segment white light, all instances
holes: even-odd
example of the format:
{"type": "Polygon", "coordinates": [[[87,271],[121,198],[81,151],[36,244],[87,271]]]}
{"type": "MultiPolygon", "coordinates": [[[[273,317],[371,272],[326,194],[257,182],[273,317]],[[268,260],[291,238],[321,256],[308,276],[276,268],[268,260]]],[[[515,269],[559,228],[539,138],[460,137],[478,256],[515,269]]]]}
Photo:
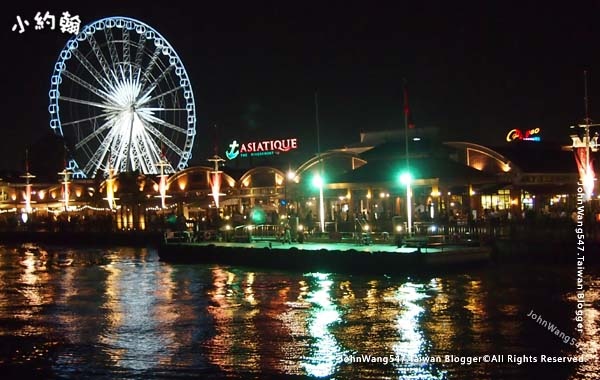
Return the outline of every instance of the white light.
{"type": "Polygon", "coordinates": [[[412,177],[410,173],[402,173],[400,177],[400,180],[402,184],[409,185],[412,181],[412,177]]]}
{"type": "Polygon", "coordinates": [[[322,188],[324,182],[322,177],[318,174],[316,174],[313,178],[313,184],[315,187],[322,188]]]}

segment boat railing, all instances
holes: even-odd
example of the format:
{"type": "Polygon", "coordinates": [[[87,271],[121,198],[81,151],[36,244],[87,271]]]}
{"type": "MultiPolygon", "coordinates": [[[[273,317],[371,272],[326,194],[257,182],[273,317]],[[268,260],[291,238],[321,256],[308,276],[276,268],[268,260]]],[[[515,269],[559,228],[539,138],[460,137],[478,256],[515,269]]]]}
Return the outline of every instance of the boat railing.
{"type": "Polygon", "coordinates": [[[259,225],[243,225],[235,227],[234,235],[234,239],[238,241],[240,240],[249,242],[263,240],[279,240],[282,235],[282,226],[278,225],[268,224],[263,224],[259,225]]]}
{"type": "Polygon", "coordinates": [[[166,231],[164,234],[164,239],[165,243],[174,243],[191,242],[192,240],[192,234],[188,231],[166,231]]]}

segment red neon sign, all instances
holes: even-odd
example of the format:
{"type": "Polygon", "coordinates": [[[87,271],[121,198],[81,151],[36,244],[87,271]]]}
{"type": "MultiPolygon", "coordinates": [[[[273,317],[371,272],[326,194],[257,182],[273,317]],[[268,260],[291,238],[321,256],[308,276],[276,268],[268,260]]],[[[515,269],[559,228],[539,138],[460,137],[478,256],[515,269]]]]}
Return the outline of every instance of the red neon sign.
{"type": "Polygon", "coordinates": [[[518,129],[513,129],[509,131],[506,137],[506,141],[511,142],[516,140],[525,141],[540,141],[542,137],[538,136],[533,136],[539,134],[541,128],[534,128],[523,132],[518,129]]]}

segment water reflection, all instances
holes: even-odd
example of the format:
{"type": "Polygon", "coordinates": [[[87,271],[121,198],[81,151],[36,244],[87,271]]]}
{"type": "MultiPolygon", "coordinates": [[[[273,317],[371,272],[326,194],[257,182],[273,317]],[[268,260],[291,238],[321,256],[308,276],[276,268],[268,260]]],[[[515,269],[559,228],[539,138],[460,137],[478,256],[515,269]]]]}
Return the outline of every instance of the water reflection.
{"type": "Polygon", "coordinates": [[[106,281],[106,301],[103,307],[107,312],[107,325],[100,341],[109,348],[107,353],[116,366],[139,371],[146,370],[154,367],[162,362],[168,362],[171,354],[172,338],[168,329],[161,328],[160,324],[167,322],[170,317],[169,313],[162,313],[154,308],[158,298],[168,298],[168,293],[163,292],[164,287],[156,287],[160,283],[156,269],[142,263],[112,263],[105,267],[108,274],[106,281]]]}
{"type": "MultiPolygon", "coordinates": [[[[429,350],[430,345],[426,342],[420,317],[424,311],[423,307],[419,305],[419,301],[429,297],[425,292],[426,286],[407,282],[400,287],[397,292],[397,299],[400,305],[400,313],[397,319],[397,324],[399,340],[393,347],[394,355],[401,360],[396,362],[401,378],[406,379],[439,379],[444,378],[444,374],[434,369],[433,365],[428,363],[431,357],[429,350]]],[[[435,281],[433,283],[435,287],[435,281]]]]}
{"type": "Polygon", "coordinates": [[[367,378],[433,379],[446,378],[532,378],[593,379],[599,370],[600,277],[596,274],[587,276],[584,334],[577,337],[577,345],[571,347],[525,317],[532,307],[567,330],[574,327],[572,319],[576,301],[570,275],[560,269],[548,274],[544,272],[529,277],[531,268],[509,277],[500,271],[412,279],[381,276],[353,276],[325,273],[290,273],[248,270],[244,268],[194,265],[171,265],[159,262],[153,252],[145,250],[92,251],[88,250],[59,250],[42,253],[0,249],[0,372],[7,368],[17,374],[33,371],[40,378],[70,378],[94,376],[99,379],[128,378],[228,377],[277,378],[284,375],[344,379],[367,378]],[[587,362],[570,366],[518,366],[508,363],[466,366],[452,363],[426,363],[424,358],[451,355],[475,356],[493,353],[568,355],[578,353],[590,358],[587,362]],[[343,358],[364,356],[405,358],[402,362],[387,363],[348,362],[343,358]],[[67,266],[51,265],[48,258],[61,256],[74,260],[67,266]]]}
{"type": "Polygon", "coordinates": [[[336,322],[340,321],[340,315],[336,306],[333,302],[330,294],[333,283],[329,278],[330,274],[318,273],[311,273],[306,276],[315,280],[315,289],[307,295],[307,301],[312,304],[308,318],[308,331],[312,339],[312,343],[302,365],[308,375],[319,377],[324,377],[333,374],[336,366],[342,361],[342,351],[335,337],[330,330],[330,325],[336,322]]]}
{"type": "Polygon", "coordinates": [[[209,344],[211,348],[209,355],[209,360],[226,371],[240,370],[241,371],[256,372],[260,369],[261,357],[259,346],[260,338],[256,325],[255,318],[260,310],[255,306],[259,303],[254,297],[254,292],[252,288],[254,281],[254,274],[246,276],[242,273],[237,273],[218,267],[212,270],[214,290],[210,291],[212,305],[207,308],[212,316],[214,321],[215,334],[209,344]]]}
{"type": "MultiPolygon", "coordinates": [[[[585,292],[585,296],[587,300],[583,314],[583,334],[580,335],[576,344],[577,349],[576,352],[586,358],[586,362],[579,365],[576,373],[569,378],[574,379],[595,379],[598,375],[600,364],[600,341],[598,338],[600,335],[599,323],[600,319],[600,279],[594,279],[588,278],[588,287],[585,292]]],[[[571,298],[576,299],[576,295],[571,298]]]]}

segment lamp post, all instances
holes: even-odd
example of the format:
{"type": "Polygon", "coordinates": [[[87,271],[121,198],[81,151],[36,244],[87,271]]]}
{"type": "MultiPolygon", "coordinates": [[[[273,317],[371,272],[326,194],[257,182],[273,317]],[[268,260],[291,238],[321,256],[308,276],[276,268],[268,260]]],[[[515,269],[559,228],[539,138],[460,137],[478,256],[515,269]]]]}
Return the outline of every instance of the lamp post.
{"type": "Polygon", "coordinates": [[[167,191],[167,182],[168,176],[164,169],[170,165],[163,154],[161,154],[161,159],[156,165],[160,170],[158,189],[159,194],[158,196],[161,201],[161,209],[166,209],[166,198],[168,197],[166,193],[167,191]]]}
{"type": "Polygon", "coordinates": [[[69,176],[71,173],[66,167],[64,170],[58,173],[59,175],[63,176],[63,179],[62,183],[64,187],[63,188],[63,195],[64,211],[68,213],[69,205],[69,199],[70,195],[69,186],[70,183],[69,176]]]}
{"type": "Polygon", "coordinates": [[[284,188],[285,211],[287,216],[289,217],[289,202],[287,194],[287,188],[288,182],[289,182],[293,181],[296,177],[296,173],[290,169],[286,174],[286,176],[284,188]]]}
{"type": "Polygon", "coordinates": [[[36,177],[29,172],[28,150],[26,150],[26,173],[20,177],[24,178],[26,182],[25,187],[24,201],[25,205],[21,216],[23,223],[27,223],[29,216],[32,212],[32,186],[30,180],[36,177]]]}
{"type": "Polygon", "coordinates": [[[317,173],[313,178],[313,185],[319,189],[319,209],[320,227],[321,233],[325,233],[325,225],[324,227],[325,215],[324,207],[323,190],[324,180],[321,174],[317,173]]]}
{"type": "Polygon", "coordinates": [[[411,187],[412,177],[409,172],[403,172],[400,177],[400,182],[406,186],[407,196],[407,207],[406,205],[407,213],[407,227],[408,235],[411,236],[412,234],[412,218],[411,195],[411,187]]]}

